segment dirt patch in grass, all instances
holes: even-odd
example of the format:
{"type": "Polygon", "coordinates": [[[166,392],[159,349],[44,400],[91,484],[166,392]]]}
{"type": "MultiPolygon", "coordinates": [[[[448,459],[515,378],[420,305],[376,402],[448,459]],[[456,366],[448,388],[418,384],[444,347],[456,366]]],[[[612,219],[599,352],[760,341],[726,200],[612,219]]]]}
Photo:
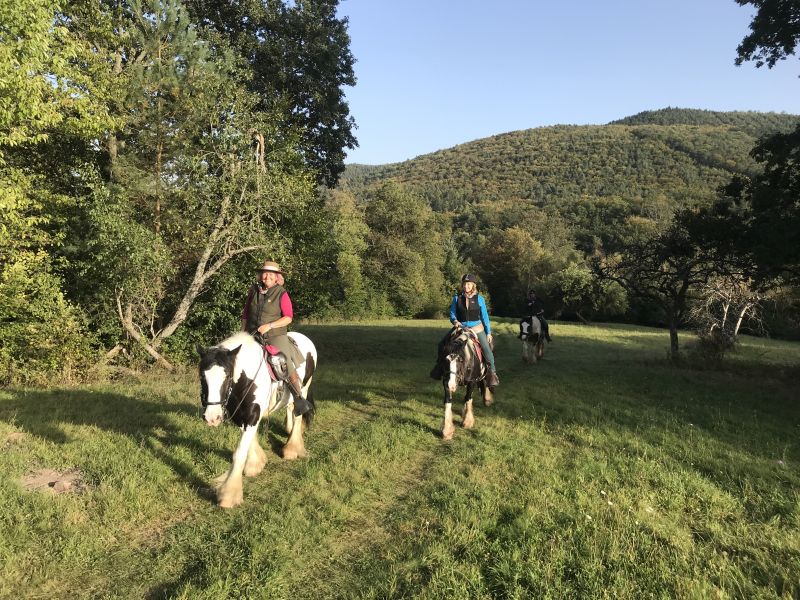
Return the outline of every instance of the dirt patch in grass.
{"type": "Polygon", "coordinates": [[[17,431],[11,432],[6,435],[3,441],[3,447],[7,448],[17,443],[22,441],[25,437],[25,433],[17,431]]]}
{"type": "Polygon", "coordinates": [[[46,492],[55,494],[72,493],[79,494],[85,491],[86,485],[83,480],[81,472],[77,469],[70,469],[66,471],[60,472],[50,469],[42,469],[26,475],[22,478],[21,483],[26,490],[33,490],[46,492]]]}

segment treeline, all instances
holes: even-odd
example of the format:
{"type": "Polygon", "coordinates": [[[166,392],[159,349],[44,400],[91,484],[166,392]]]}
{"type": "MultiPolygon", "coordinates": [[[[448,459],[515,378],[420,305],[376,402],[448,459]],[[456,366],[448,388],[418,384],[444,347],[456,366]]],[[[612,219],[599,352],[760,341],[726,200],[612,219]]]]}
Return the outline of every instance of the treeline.
{"type": "Polygon", "coordinates": [[[253,277],[252,268],[268,257],[282,262],[292,272],[291,282],[315,282],[296,296],[307,315],[327,307],[326,286],[336,249],[316,186],[334,184],[344,167],[345,150],[354,147],[353,125],[342,87],[355,84],[346,20],[336,17],[337,0],[250,3],[184,0],[21,0],[0,5],[0,340],[0,383],[78,377],[92,366],[105,363],[125,367],[157,362],[167,367],[190,356],[194,341],[211,342],[237,328],[243,295],[253,277]]]}
{"type": "MultiPolygon", "coordinates": [[[[349,167],[337,188],[346,150],[357,144],[342,87],[355,84],[346,20],[336,17],[337,0],[255,2],[152,0],[21,0],[0,5],[0,384],[81,378],[94,367],[130,368],[157,363],[167,368],[193,360],[195,343],[213,343],[239,327],[242,304],[255,267],[268,257],[283,265],[299,319],[441,316],[463,273],[476,272],[495,315],[517,315],[527,287],[535,287],[546,300],[550,317],[622,320],[670,325],[673,355],[677,355],[677,327],[694,319],[713,345],[734,321],[736,330],[758,303],[793,303],[800,274],[796,251],[799,130],[792,115],[666,110],[634,116],[635,122],[586,127],[560,126],[502,134],[393,165],[349,167]]],[[[774,311],[772,333],[789,334],[796,325],[790,311],[774,311]]]]}
{"type": "Polygon", "coordinates": [[[774,273],[758,275],[753,260],[734,261],[734,248],[713,253],[705,236],[717,225],[707,212],[729,197],[731,181],[757,181],[764,176],[764,158],[752,150],[765,134],[789,135],[799,118],[794,115],[667,109],[638,115],[607,126],[559,126],[508,133],[476,141],[400,163],[379,166],[349,165],[339,187],[358,206],[369,207],[371,191],[389,185],[420,197],[452,226],[442,250],[455,258],[445,280],[454,288],[458,269],[478,272],[495,314],[509,316],[520,314],[526,289],[533,287],[546,299],[550,314],[564,318],[614,320],[671,326],[677,353],[677,327],[689,324],[688,314],[696,303],[703,302],[700,285],[720,277],[733,277],[728,283],[737,290],[744,280],[771,292],[758,294],[761,320],[751,319],[751,331],[791,337],[798,335],[795,289],[774,273]],[[650,274],[637,268],[636,261],[649,264],[650,274]]]}
{"type": "Polygon", "coordinates": [[[757,167],[749,152],[763,133],[786,132],[794,127],[798,116],[769,113],[723,113],[669,109],[670,122],[662,125],[662,111],[637,115],[632,125],[580,126],[559,126],[511,132],[471,142],[399,163],[374,167],[360,165],[348,166],[341,184],[355,190],[374,182],[392,179],[426,196],[436,211],[460,210],[467,204],[489,200],[522,199],[546,204],[583,198],[619,198],[644,204],[666,200],[674,206],[710,201],[733,174],[752,174],[757,167]],[[732,115],[725,123],[724,115],[732,115]]]}

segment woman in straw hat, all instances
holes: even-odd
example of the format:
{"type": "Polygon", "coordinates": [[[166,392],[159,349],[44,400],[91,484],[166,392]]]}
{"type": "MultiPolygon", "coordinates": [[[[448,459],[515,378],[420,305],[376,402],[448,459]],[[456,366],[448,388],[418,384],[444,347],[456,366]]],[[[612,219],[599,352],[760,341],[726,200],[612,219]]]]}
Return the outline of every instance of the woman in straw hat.
{"type": "Polygon", "coordinates": [[[297,366],[303,362],[304,358],[287,336],[288,326],[293,320],[293,307],[288,293],[283,287],[283,278],[285,274],[276,262],[266,260],[263,265],[255,270],[259,273],[259,280],[250,288],[242,315],[242,329],[253,334],[259,333],[267,344],[274,346],[286,356],[288,381],[294,400],[294,415],[299,416],[309,411],[313,407],[302,395],[301,390],[302,386],[296,371],[297,366]]]}

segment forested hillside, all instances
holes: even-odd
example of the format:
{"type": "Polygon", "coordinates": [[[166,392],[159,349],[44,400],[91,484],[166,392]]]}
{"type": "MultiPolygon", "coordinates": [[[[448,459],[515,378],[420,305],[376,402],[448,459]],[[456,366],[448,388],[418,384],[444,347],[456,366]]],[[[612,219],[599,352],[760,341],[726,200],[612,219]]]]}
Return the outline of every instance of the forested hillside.
{"type": "MultiPolygon", "coordinates": [[[[348,165],[338,189],[367,211],[377,188],[417,196],[451,225],[450,236],[438,229],[435,235],[448,242],[440,246],[445,259],[445,277],[452,289],[457,284],[458,268],[475,270],[496,314],[519,315],[527,287],[535,287],[543,294],[551,314],[604,319],[615,318],[644,323],[669,324],[673,335],[673,352],[677,352],[677,327],[690,323],[687,312],[701,300],[704,282],[730,276],[746,288],[754,267],[732,248],[742,236],[729,227],[715,225],[728,208],[713,208],[741,183],[756,179],[764,172],[763,152],[759,163],[752,149],[765,136],[790,132],[800,120],[797,115],[749,112],[722,112],[668,108],[645,112],[606,125],[545,127],[496,135],[390,165],[348,165]],[[720,245],[700,239],[716,230],[731,237],[720,245]]],[[[773,320],[771,331],[782,335],[797,326],[773,320]]]]}
{"type": "Polygon", "coordinates": [[[531,200],[538,205],[558,204],[583,199],[617,199],[643,206],[667,202],[671,205],[696,204],[709,201],[715,197],[720,186],[728,182],[733,174],[752,174],[757,167],[749,153],[759,136],[791,129],[800,117],[786,114],[666,109],[639,114],[604,126],[558,126],[510,132],[478,140],[399,163],[379,166],[349,165],[340,185],[354,191],[374,183],[391,179],[425,196],[436,211],[459,210],[469,203],[507,199],[531,200]]]}

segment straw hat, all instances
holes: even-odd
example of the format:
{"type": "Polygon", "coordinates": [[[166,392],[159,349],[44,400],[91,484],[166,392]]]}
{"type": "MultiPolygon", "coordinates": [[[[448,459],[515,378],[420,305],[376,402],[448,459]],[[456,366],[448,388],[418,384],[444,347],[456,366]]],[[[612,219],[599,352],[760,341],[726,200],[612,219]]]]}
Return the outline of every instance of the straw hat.
{"type": "Polygon", "coordinates": [[[265,261],[261,267],[254,269],[255,271],[262,272],[272,272],[284,275],[286,274],[282,271],[277,263],[272,261],[265,261]]]}

